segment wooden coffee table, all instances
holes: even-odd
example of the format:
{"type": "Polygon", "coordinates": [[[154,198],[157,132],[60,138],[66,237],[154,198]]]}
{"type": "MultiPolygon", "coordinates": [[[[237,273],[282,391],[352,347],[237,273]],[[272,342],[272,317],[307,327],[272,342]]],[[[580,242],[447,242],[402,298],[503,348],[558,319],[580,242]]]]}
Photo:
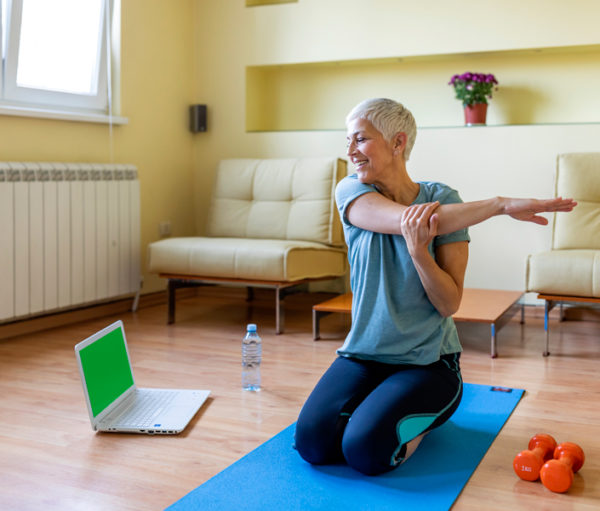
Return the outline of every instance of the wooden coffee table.
{"type": "MultiPolygon", "coordinates": [[[[523,307],[517,303],[524,293],[520,291],[514,291],[479,289],[465,288],[463,292],[462,300],[458,310],[452,317],[457,322],[473,322],[489,324],[491,332],[491,358],[497,357],[497,332],[521,309],[521,322],[523,322],[523,307]]],[[[352,303],[352,293],[347,293],[313,306],[313,338],[317,341],[320,337],[319,327],[321,318],[332,313],[351,313],[352,303]]]]}

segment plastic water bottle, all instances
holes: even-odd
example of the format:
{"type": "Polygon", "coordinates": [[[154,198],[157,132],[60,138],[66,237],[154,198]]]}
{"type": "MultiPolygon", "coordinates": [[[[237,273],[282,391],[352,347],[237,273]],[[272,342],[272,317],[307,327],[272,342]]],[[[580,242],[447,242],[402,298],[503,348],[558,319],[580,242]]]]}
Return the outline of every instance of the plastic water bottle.
{"type": "Polygon", "coordinates": [[[261,387],[261,381],[260,368],[262,353],[262,341],[257,332],[256,324],[248,324],[246,334],[242,341],[242,386],[243,390],[254,391],[260,391],[261,387]]]}

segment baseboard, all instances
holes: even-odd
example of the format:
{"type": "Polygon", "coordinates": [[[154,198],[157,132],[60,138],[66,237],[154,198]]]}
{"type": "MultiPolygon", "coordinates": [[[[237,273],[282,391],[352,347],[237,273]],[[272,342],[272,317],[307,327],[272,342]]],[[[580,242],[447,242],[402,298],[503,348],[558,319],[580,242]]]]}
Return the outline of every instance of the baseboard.
{"type": "MultiPolygon", "coordinates": [[[[15,321],[0,325],[0,340],[28,334],[76,323],[131,311],[134,299],[132,297],[78,308],[15,321]]],[[[167,292],[167,290],[141,295],[138,302],[138,309],[167,303],[167,292]]],[[[178,290],[178,299],[195,296],[197,292],[193,289],[178,290]]]]}

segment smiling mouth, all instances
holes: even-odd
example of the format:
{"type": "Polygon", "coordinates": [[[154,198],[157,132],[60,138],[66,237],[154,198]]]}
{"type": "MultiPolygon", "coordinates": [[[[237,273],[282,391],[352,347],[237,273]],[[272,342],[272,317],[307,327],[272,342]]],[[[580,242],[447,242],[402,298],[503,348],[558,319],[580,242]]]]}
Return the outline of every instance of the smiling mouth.
{"type": "Polygon", "coordinates": [[[363,161],[355,161],[354,164],[356,168],[361,168],[368,163],[367,162],[366,160],[363,161]]]}

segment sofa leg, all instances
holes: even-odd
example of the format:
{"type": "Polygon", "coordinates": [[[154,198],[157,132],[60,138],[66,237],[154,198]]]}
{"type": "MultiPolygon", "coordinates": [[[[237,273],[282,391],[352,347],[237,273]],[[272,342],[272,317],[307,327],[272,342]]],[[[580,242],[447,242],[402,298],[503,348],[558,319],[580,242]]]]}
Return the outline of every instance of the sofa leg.
{"type": "Polygon", "coordinates": [[[562,322],[564,321],[564,302],[561,301],[560,304],[560,312],[559,321],[562,322]]]}
{"type": "Polygon", "coordinates": [[[176,292],[177,286],[174,280],[169,279],[167,288],[168,300],[168,313],[167,324],[173,324],[175,321],[175,306],[176,292]]]}
{"type": "Polygon", "coordinates": [[[282,301],[284,297],[281,292],[281,289],[278,285],[275,290],[276,298],[276,305],[275,303],[276,309],[276,334],[279,335],[283,333],[284,323],[284,311],[282,305],[282,301]]]}
{"type": "Polygon", "coordinates": [[[293,284],[291,285],[278,285],[275,287],[276,299],[276,334],[278,335],[283,333],[284,329],[284,318],[285,316],[284,303],[283,301],[286,296],[300,292],[302,291],[302,286],[298,284],[293,284]]]}

